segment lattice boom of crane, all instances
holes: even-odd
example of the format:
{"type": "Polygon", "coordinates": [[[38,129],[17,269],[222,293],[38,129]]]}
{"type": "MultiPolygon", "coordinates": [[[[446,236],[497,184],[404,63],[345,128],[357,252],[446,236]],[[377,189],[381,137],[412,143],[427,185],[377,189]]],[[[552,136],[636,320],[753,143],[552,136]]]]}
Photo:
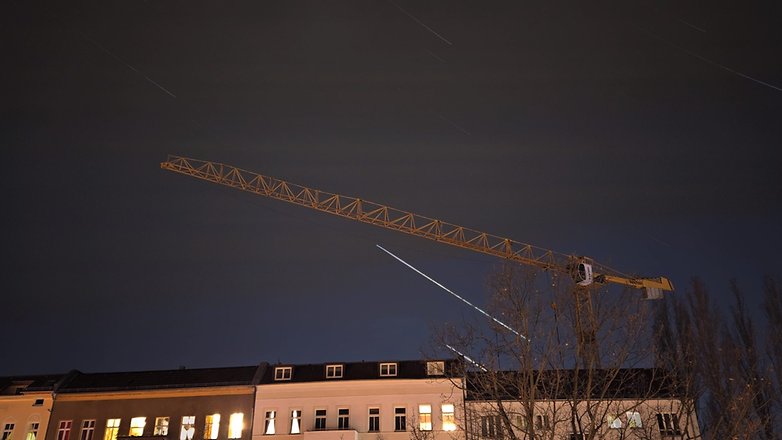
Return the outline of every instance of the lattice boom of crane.
{"type": "MultiPolygon", "coordinates": [[[[585,259],[555,252],[505,238],[357,198],[321,191],[220,163],[176,156],[169,156],[166,162],[161,162],[161,168],[226,186],[296,204],[328,213],[475,251],[508,259],[547,270],[572,274],[575,266],[585,259]]],[[[603,267],[596,266],[595,280],[599,282],[613,282],[637,288],[651,288],[665,290],[672,290],[670,283],[666,278],[655,279],[627,277],[603,267]]],[[[590,259],[589,264],[595,265],[590,259]]]]}

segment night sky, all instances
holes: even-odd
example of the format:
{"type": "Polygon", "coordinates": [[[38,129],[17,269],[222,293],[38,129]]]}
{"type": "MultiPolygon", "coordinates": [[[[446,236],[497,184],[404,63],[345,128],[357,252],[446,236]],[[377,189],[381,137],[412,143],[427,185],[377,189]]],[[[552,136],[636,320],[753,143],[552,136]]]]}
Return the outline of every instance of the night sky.
{"type": "Polygon", "coordinates": [[[420,358],[434,326],[475,318],[467,308],[374,247],[381,244],[479,305],[486,302],[486,279],[497,259],[194,180],[158,168],[168,153],[223,162],[324,190],[355,196],[566,253],[584,254],[627,273],[669,277],[682,293],[693,275],[703,277],[717,302],[727,302],[729,280],[735,277],[757,304],[763,274],[780,276],[782,239],[782,1],[429,1],[393,0],[341,1],[148,1],[5,2],[0,14],[2,189],[0,264],[0,374],[246,365],[264,361],[293,363],[420,358]]]}

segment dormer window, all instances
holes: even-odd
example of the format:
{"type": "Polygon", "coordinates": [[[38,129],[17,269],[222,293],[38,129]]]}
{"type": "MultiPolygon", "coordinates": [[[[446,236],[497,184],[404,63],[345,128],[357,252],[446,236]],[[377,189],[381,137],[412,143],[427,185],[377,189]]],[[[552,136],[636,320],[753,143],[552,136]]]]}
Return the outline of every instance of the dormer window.
{"type": "Polygon", "coordinates": [[[335,365],[326,365],[326,379],[340,378],[344,377],[343,376],[343,364],[337,364],[335,365]]]}
{"type": "Polygon", "coordinates": [[[275,367],[274,374],[274,381],[282,381],[291,380],[292,374],[292,367],[275,367]]]}
{"type": "Polygon", "coordinates": [[[397,363],[380,363],[380,376],[383,377],[397,376],[397,363]]]}
{"type": "Polygon", "coordinates": [[[426,366],[427,376],[440,376],[444,375],[444,361],[427,361],[426,366]]]}

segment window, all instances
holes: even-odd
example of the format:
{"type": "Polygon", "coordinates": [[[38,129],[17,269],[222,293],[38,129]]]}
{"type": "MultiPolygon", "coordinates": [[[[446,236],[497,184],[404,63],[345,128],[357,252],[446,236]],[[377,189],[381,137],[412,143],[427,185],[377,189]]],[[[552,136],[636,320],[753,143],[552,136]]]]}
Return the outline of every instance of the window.
{"type": "Polygon", "coordinates": [[[326,368],[326,378],[342,378],[343,376],[343,365],[327,365],[326,368]]]}
{"type": "Polygon", "coordinates": [[[272,410],[270,411],[266,411],[265,416],[264,435],[274,435],[276,432],[275,427],[275,423],[276,411],[272,410]]]}
{"type": "Polygon", "coordinates": [[[519,430],[526,432],[527,428],[528,430],[527,416],[523,414],[515,414],[513,419],[515,423],[516,428],[519,430]]]}
{"type": "Polygon", "coordinates": [[[432,431],[432,412],[431,405],[427,404],[420,404],[419,407],[419,429],[422,431],[432,431]]]}
{"type": "Polygon", "coordinates": [[[441,406],[443,427],[442,425],[443,431],[455,431],[456,427],[454,411],[454,404],[442,404],[441,406]]]}
{"type": "Polygon", "coordinates": [[[485,438],[497,438],[501,437],[501,432],[502,432],[500,416],[492,415],[490,416],[481,416],[481,436],[485,438]]]}
{"type": "Polygon", "coordinates": [[[274,380],[277,381],[290,380],[292,376],[292,367],[275,367],[274,380]]]}
{"type": "Polygon", "coordinates": [[[661,435],[666,436],[674,436],[683,435],[679,427],[679,422],[677,414],[665,413],[659,413],[655,416],[657,417],[658,427],[661,435]]]}
{"type": "Polygon", "coordinates": [[[395,431],[406,431],[406,408],[402,407],[396,407],[394,411],[395,417],[395,431]]]}
{"type": "Polygon", "coordinates": [[[585,434],[581,433],[572,433],[569,435],[569,439],[572,440],[584,440],[586,439],[585,434]]]}
{"type": "Polygon", "coordinates": [[[195,416],[183,416],[181,420],[180,440],[192,440],[194,436],[195,430],[195,416]]]}
{"type": "Polygon", "coordinates": [[[626,412],[627,420],[627,426],[632,429],[637,428],[642,428],[642,422],[640,413],[632,411],[633,412],[626,412]]]}
{"type": "MultiPolygon", "coordinates": [[[[608,415],[609,428],[614,429],[620,429],[624,426],[621,420],[618,416],[608,415]]],[[[629,415],[627,419],[630,419],[629,415]]]]}
{"type": "Polygon", "coordinates": [[[550,426],[549,417],[548,415],[536,415],[535,418],[535,429],[539,431],[543,430],[546,431],[550,430],[550,426]]]}
{"type": "Polygon", "coordinates": [[[382,377],[393,376],[397,376],[397,363],[381,363],[380,366],[380,376],[382,377]]]}
{"type": "Polygon", "coordinates": [[[8,423],[4,425],[4,428],[2,436],[2,440],[11,440],[15,425],[16,424],[8,423]]]}
{"type": "Polygon", "coordinates": [[[44,402],[44,399],[35,399],[35,400],[32,406],[42,406],[44,402]]]}
{"type": "Polygon", "coordinates": [[[168,434],[169,423],[170,417],[156,417],[154,431],[153,435],[158,436],[167,436],[168,434]]]}
{"type": "Polygon", "coordinates": [[[380,408],[369,408],[368,413],[369,411],[368,432],[380,432],[380,408]]]}
{"type": "Polygon", "coordinates": [[[301,410],[291,410],[291,425],[290,434],[301,434],[301,410]]]}
{"type": "Polygon", "coordinates": [[[93,440],[96,420],[83,420],[81,428],[80,440],[93,440]]]}
{"type": "Polygon", "coordinates": [[[204,439],[213,440],[218,438],[220,419],[221,418],[220,414],[210,414],[205,417],[204,435],[204,439]]]}
{"type": "Polygon", "coordinates": [[[243,413],[234,413],[230,415],[229,422],[228,439],[237,439],[242,437],[243,425],[243,413]]]}
{"type": "Polygon", "coordinates": [[[146,424],[146,417],[135,417],[131,419],[129,432],[128,436],[143,436],[144,428],[146,424]]]}
{"type": "Polygon", "coordinates": [[[121,419],[117,418],[112,419],[108,419],[106,424],[106,428],[104,436],[104,440],[116,440],[117,438],[119,427],[121,419]]]}
{"type": "MultiPolygon", "coordinates": [[[[70,420],[59,421],[57,436],[57,440],[69,440],[70,433],[72,425],[72,421],[70,420]]],[[[4,433],[4,440],[10,440],[5,437],[5,431],[4,433]]],[[[13,428],[13,425],[10,426],[13,428]]]]}
{"type": "Polygon", "coordinates": [[[428,376],[435,376],[444,375],[444,361],[429,361],[426,363],[427,373],[428,376]]]}
{"type": "Polygon", "coordinates": [[[36,440],[38,431],[39,429],[39,423],[37,422],[32,422],[34,423],[30,423],[26,437],[26,440],[36,440]]]}
{"type": "Polygon", "coordinates": [[[315,412],[315,423],[314,430],[326,430],[326,416],[327,414],[325,409],[316,409],[315,412]]]}
{"type": "Polygon", "coordinates": [[[343,430],[350,429],[349,418],[349,409],[345,408],[339,408],[338,411],[338,429],[343,430]]]}

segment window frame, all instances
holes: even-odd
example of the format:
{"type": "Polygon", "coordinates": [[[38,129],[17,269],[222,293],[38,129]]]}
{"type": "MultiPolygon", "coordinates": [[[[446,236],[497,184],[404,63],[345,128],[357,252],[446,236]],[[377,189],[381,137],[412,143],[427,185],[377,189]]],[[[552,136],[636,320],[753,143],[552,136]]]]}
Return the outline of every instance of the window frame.
{"type": "Polygon", "coordinates": [[[302,434],[302,409],[291,409],[291,422],[289,434],[294,435],[302,434]],[[294,421],[296,421],[296,428],[296,432],[294,432],[294,421]]]}
{"type": "Polygon", "coordinates": [[[14,431],[15,429],[15,423],[6,423],[5,422],[4,427],[2,434],[2,438],[1,436],[0,439],[5,440],[12,440],[14,431]]]}
{"type": "Polygon", "coordinates": [[[211,414],[206,414],[204,418],[204,431],[203,438],[206,440],[215,440],[219,438],[219,431],[220,427],[221,417],[220,413],[215,413],[211,414]]]}
{"type": "Polygon", "coordinates": [[[426,376],[445,376],[445,361],[426,361],[426,376]]]}
{"type": "Polygon", "coordinates": [[[35,421],[37,422],[31,422],[28,424],[28,428],[25,436],[25,440],[37,440],[38,436],[38,433],[40,429],[40,422],[35,421]]]}
{"type": "Polygon", "coordinates": [[[57,434],[56,436],[56,440],[69,440],[72,427],[73,420],[60,420],[58,424],[57,434]]]}
{"type": "Polygon", "coordinates": [[[323,408],[316,408],[314,412],[314,417],[313,422],[314,420],[313,430],[317,431],[321,431],[326,430],[327,424],[327,409],[323,408]]]}
{"type": "Polygon", "coordinates": [[[407,432],[407,408],[403,406],[394,406],[394,432],[407,432]],[[400,419],[402,423],[400,429],[400,423],[399,425],[400,419]]]}
{"type": "Polygon", "coordinates": [[[227,439],[238,439],[242,438],[244,430],[244,413],[240,412],[237,412],[230,414],[229,419],[228,432],[227,439]],[[237,420],[239,425],[237,427],[237,420]]]}
{"type": "Polygon", "coordinates": [[[80,440],[93,440],[95,431],[96,423],[96,419],[86,419],[82,421],[80,432],[80,437],[79,435],[80,440]]]}
{"type": "Polygon", "coordinates": [[[350,412],[349,408],[345,407],[337,408],[337,430],[350,430],[350,412]]]}
{"type": "Polygon", "coordinates": [[[380,407],[375,406],[368,408],[368,432],[380,432],[380,407]],[[374,429],[372,428],[374,424],[374,429]]]}
{"type": "Polygon", "coordinates": [[[107,418],[106,421],[106,427],[104,431],[104,440],[117,440],[120,424],[121,426],[121,418],[107,418]],[[116,426],[111,422],[116,420],[116,426]]]}
{"type": "Polygon", "coordinates": [[[385,362],[379,364],[379,377],[396,377],[398,374],[398,362],[385,362]],[[385,368],[385,373],[384,371],[385,368]]]}
{"type": "Polygon", "coordinates": [[[170,416],[161,416],[159,417],[155,417],[155,425],[153,431],[153,436],[167,436],[169,431],[170,423],[170,416]],[[166,421],[165,425],[158,422],[164,420],[166,421]],[[162,427],[165,430],[161,430],[162,427]]]}
{"type": "Polygon", "coordinates": [[[292,366],[282,366],[280,367],[275,367],[274,372],[274,381],[290,381],[292,378],[292,366]]]}
{"type": "Polygon", "coordinates": [[[455,405],[452,403],[442,403],[441,406],[442,426],[442,430],[446,432],[451,432],[457,430],[455,415],[455,405]]]}
{"type": "Polygon", "coordinates": [[[326,379],[336,379],[343,378],[344,372],[344,364],[328,364],[325,368],[326,379]]]}
{"type": "Polygon", "coordinates": [[[140,437],[144,435],[146,424],[146,416],[140,416],[138,417],[131,417],[130,424],[128,432],[128,437],[140,437]],[[135,428],[136,430],[140,429],[141,430],[139,434],[133,434],[135,428]],[[133,426],[138,424],[139,421],[141,421],[141,426],[133,426]]]}

